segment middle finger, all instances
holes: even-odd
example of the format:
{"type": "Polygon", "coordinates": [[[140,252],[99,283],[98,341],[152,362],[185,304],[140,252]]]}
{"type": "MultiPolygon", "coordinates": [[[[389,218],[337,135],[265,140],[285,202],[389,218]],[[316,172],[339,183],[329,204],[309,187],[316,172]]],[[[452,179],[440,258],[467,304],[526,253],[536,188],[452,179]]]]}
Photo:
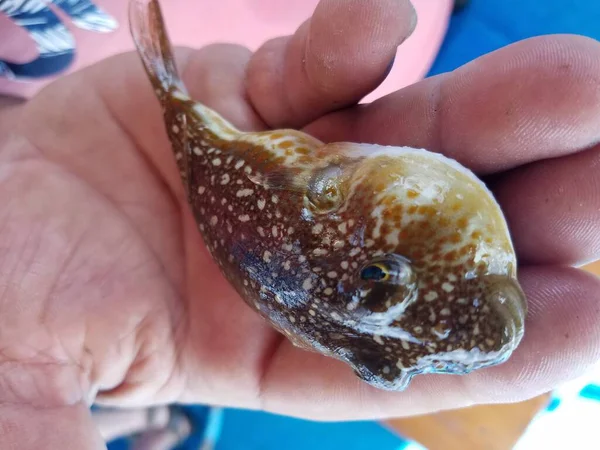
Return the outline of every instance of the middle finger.
{"type": "Polygon", "coordinates": [[[537,162],[500,175],[491,186],[510,226],[514,244],[522,264],[557,264],[580,265],[600,258],[600,176],[600,145],[590,150],[555,159],[537,162]]]}

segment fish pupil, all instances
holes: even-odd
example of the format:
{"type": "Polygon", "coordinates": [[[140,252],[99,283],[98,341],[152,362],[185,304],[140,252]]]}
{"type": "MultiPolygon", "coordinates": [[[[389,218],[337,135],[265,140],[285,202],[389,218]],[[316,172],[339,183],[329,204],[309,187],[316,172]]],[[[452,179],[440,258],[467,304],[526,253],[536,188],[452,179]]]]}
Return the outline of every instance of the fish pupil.
{"type": "Polygon", "coordinates": [[[380,266],[372,265],[365,268],[361,271],[361,278],[364,280],[380,281],[386,278],[387,274],[380,266]]]}

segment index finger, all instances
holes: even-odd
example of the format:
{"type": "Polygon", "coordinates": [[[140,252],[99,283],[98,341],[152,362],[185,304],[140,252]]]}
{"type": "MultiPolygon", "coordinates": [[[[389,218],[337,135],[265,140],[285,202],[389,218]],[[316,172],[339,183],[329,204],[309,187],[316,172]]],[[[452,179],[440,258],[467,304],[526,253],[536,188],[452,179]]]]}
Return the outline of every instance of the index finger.
{"type": "Polygon", "coordinates": [[[547,36],[522,41],[482,57],[453,72],[430,78],[382,98],[368,105],[350,109],[327,116],[306,128],[308,132],[326,141],[368,142],[385,145],[403,145],[439,152],[457,160],[480,174],[496,172],[541,159],[560,156],[587,148],[600,141],[600,42],[579,36],[547,36]]]}

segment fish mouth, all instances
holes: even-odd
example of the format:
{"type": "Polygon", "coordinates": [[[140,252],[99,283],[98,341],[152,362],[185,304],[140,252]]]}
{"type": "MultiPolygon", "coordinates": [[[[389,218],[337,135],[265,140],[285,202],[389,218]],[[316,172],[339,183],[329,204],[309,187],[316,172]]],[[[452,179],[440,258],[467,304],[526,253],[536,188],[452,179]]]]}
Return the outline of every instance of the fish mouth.
{"type": "Polygon", "coordinates": [[[484,353],[476,349],[470,350],[460,350],[443,354],[434,355],[430,358],[425,358],[419,362],[421,366],[415,369],[415,374],[438,374],[465,375],[470,373],[475,370],[496,365],[506,361],[512,352],[512,348],[506,344],[501,350],[493,352],[484,353]]]}
{"type": "Polygon", "coordinates": [[[467,374],[474,370],[498,365],[505,362],[519,345],[524,335],[524,323],[527,310],[525,294],[515,279],[502,277],[494,279],[488,291],[490,306],[496,319],[504,324],[503,338],[499,349],[486,352],[481,351],[476,348],[471,350],[451,352],[440,355],[435,355],[427,362],[430,366],[421,373],[467,374]]]}
{"type": "Polygon", "coordinates": [[[499,365],[507,360],[520,343],[524,334],[524,323],[527,309],[525,296],[517,281],[511,278],[501,277],[494,277],[488,291],[488,300],[496,320],[504,325],[502,342],[497,350],[484,352],[476,348],[469,350],[460,350],[431,356],[427,363],[430,367],[422,369],[424,373],[467,374],[477,369],[499,365]]]}
{"type": "Polygon", "coordinates": [[[527,305],[525,295],[519,284],[515,279],[506,277],[498,280],[494,280],[490,286],[490,305],[497,316],[506,324],[505,331],[505,339],[503,347],[508,351],[514,350],[519,344],[523,337],[525,317],[527,313],[527,305]]]}

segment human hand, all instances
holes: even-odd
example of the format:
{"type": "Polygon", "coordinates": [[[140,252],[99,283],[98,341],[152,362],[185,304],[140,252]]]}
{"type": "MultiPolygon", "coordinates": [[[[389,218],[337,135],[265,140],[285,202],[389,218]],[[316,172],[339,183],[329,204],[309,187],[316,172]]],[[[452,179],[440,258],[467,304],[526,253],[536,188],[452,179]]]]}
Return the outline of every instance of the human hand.
{"type": "Polygon", "coordinates": [[[197,402],[266,410],[315,419],[381,418],[417,414],[478,403],[516,401],[534,396],[580,374],[600,360],[600,282],[595,278],[569,266],[600,257],[598,168],[600,164],[600,43],[575,36],[543,37],[515,44],[448,74],[428,79],[368,105],[353,106],[381,82],[398,45],[411,33],[411,10],[407,1],[387,0],[378,2],[323,0],[312,19],[292,37],[271,41],[255,54],[227,44],[179,52],[179,65],[191,94],[243,129],[299,127],[325,141],[343,140],[423,147],[447,154],[486,177],[492,176],[494,189],[509,221],[521,263],[520,279],[529,299],[529,313],[524,341],[507,363],[464,376],[430,375],[417,377],[405,393],[379,391],[358,380],[345,364],[293,347],[249,309],[226,282],[204,248],[185,199],[157,102],[135,53],[117,56],[55,82],[27,104],[8,107],[0,115],[0,266],[0,358],[0,422],[11,424],[5,441],[17,448],[104,448],[88,414],[87,400],[114,406],[139,406],[171,402],[197,402]]]}

